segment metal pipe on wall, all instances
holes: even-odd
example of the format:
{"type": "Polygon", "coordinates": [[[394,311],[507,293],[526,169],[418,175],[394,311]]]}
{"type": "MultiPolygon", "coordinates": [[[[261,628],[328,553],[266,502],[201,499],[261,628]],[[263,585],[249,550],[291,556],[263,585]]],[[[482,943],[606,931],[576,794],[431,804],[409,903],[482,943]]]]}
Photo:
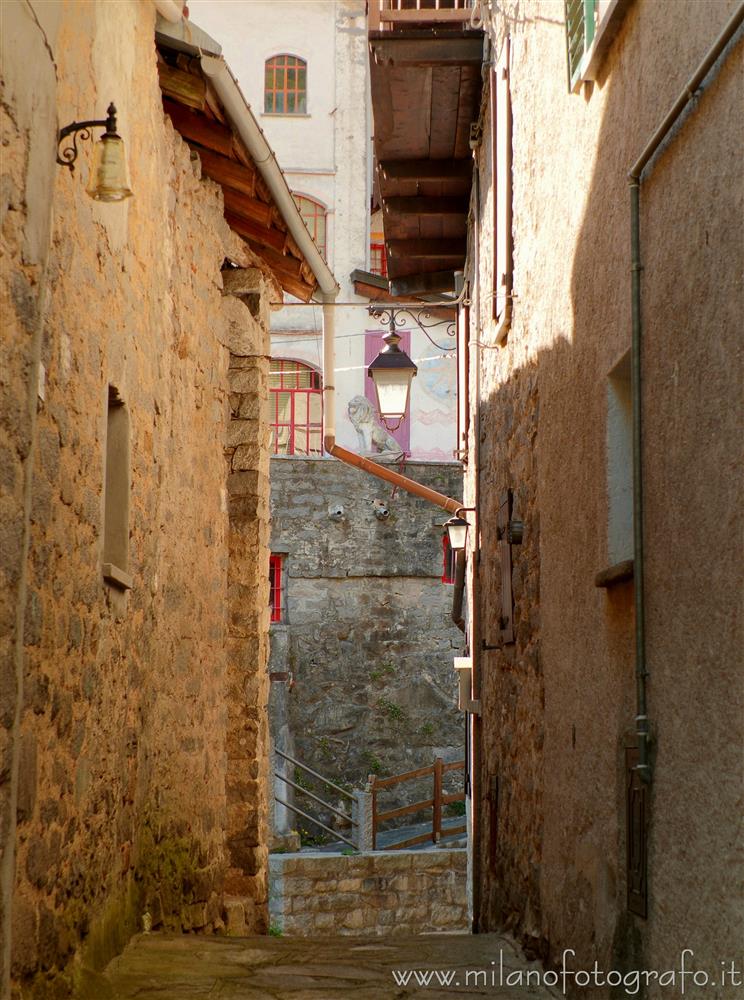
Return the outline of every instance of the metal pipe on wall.
{"type": "Polygon", "coordinates": [[[632,167],[628,175],[630,190],[631,266],[631,301],[632,323],[631,355],[633,478],[635,637],[636,659],[636,727],[639,757],[637,768],[643,781],[647,783],[652,779],[648,752],[649,736],[646,681],[648,674],[646,660],[643,512],[644,508],[642,447],[643,441],[642,372],[642,346],[641,275],[642,267],[640,229],[640,189],[642,173],[669,133],[728,44],[744,22],[744,2],[741,2],[730,18],[632,167]]]}

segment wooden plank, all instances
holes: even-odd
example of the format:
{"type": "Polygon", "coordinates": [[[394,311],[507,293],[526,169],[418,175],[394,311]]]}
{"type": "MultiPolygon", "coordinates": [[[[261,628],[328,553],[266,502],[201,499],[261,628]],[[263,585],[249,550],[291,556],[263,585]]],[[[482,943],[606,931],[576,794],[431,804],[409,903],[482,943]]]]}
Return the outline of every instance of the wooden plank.
{"type": "Polygon", "coordinates": [[[444,772],[455,770],[459,770],[464,769],[465,765],[465,760],[450,762],[444,764],[443,768],[444,772]]]}
{"type": "Polygon", "coordinates": [[[452,179],[466,179],[471,182],[473,170],[473,160],[468,158],[458,159],[403,159],[395,160],[391,159],[383,160],[377,166],[384,180],[415,180],[446,181],[452,179]]]}
{"type": "Polygon", "coordinates": [[[429,766],[417,769],[384,779],[378,779],[376,782],[376,788],[390,787],[403,781],[424,776],[429,774],[433,774],[433,764],[429,766]]]}
{"type": "Polygon", "coordinates": [[[455,259],[464,259],[466,252],[466,239],[461,239],[401,239],[386,241],[386,247],[388,258],[423,258],[431,261],[455,259]]]}
{"type": "Polygon", "coordinates": [[[388,820],[415,813],[434,806],[434,800],[430,799],[423,801],[417,802],[410,805],[401,807],[381,813],[377,813],[377,821],[382,822],[388,820]]]}
{"type": "Polygon", "coordinates": [[[434,790],[433,813],[432,837],[433,843],[438,843],[441,837],[442,821],[442,791],[443,761],[441,757],[437,757],[435,761],[434,770],[434,790]]]}
{"type": "MultiPolygon", "coordinates": [[[[226,210],[251,221],[257,225],[269,230],[272,218],[272,206],[226,186],[223,188],[226,210]]],[[[284,248],[285,233],[281,233],[281,245],[277,248],[281,253],[284,248]]],[[[270,243],[266,245],[274,245],[270,243]]]]}
{"type": "Polygon", "coordinates": [[[441,9],[405,10],[381,10],[379,16],[381,24],[389,23],[394,26],[405,25],[418,27],[423,24],[440,23],[469,23],[472,10],[468,8],[451,10],[453,9],[441,9]]]}
{"type": "Polygon", "coordinates": [[[468,200],[463,197],[409,197],[391,196],[384,200],[384,212],[391,212],[401,215],[437,216],[444,215],[466,215],[468,210],[468,200]]]}
{"type": "MultiPolygon", "coordinates": [[[[234,190],[249,198],[254,198],[256,190],[256,172],[232,160],[210,151],[196,148],[201,160],[203,173],[223,186],[234,190]]],[[[264,214],[267,218],[266,225],[270,225],[271,213],[271,206],[263,202],[257,201],[257,204],[265,205],[264,214]]]]}
{"type": "Polygon", "coordinates": [[[198,110],[204,110],[206,106],[206,84],[204,78],[172,66],[163,61],[158,61],[158,72],[161,91],[180,103],[198,110]]]}
{"type": "Polygon", "coordinates": [[[461,66],[447,67],[437,66],[432,69],[432,90],[430,140],[429,154],[432,159],[454,157],[458,117],[459,98],[461,83],[461,66]]]}
{"type": "Polygon", "coordinates": [[[276,279],[283,289],[303,301],[309,301],[316,287],[303,281],[300,275],[300,262],[292,258],[285,257],[269,248],[263,247],[254,240],[248,239],[248,245],[264,263],[274,275],[276,279]]]}
{"type": "Polygon", "coordinates": [[[404,298],[412,296],[442,292],[453,292],[455,288],[455,278],[454,269],[423,273],[412,274],[400,277],[392,278],[390,282],[390,291],[392,295],[404,298]]]}
{"type": "Polygon", "coordinates": [[[464,802],[465,798],[464,791],[459,793],[455,793],[442,796],[442,801],[443,805],[450,804],[456,802],[464,802]]]}
{"type": "Polygon", "coordinates": [[[171,119],[175,129],[180,133],[183,138],[196,143],[203,147],[226,156],[230,156],[233,146],[233,135],[230,129],[208,119],[202,115],[194,113],[183,105],[164,96],[163,103],[164,109],[171,119]]]}
{"type": "Polygon", "coordinates": [[[254,242],[262,247],[269,248],[281,253],[284,248],[285,234],[273,229],[269,229],[235,213],[225,210],[225,218],[230,228],[241,236],[254,242]]]}
{"type": "Polygon", "coordinates": [[[387,850],[398,850],[407,848],[422,843],[431,841],[431,834],[428,832],[423,834],[412,837],[404,841],[390,845],[385,848],[387,850]]]}
{"type": "Polygon", "coordinates": [[[459,37],[449,38],[429,36],[421,39],[397,38],[392,34],[384,39],[375,39],[370,43],[374,59],[380,65],[404,67],[480,65],[483,58],[483,45],[482,38],[467,38],[459,37]]]}

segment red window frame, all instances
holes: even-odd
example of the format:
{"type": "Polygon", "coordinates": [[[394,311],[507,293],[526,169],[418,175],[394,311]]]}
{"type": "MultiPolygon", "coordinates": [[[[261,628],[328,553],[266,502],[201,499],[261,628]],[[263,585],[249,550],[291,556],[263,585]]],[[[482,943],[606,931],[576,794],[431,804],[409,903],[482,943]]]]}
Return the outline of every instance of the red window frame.
{"type": "Polygon", "coordinates": [[[295,202],[313,240],[324,258],[326,258],[327,230],[326,208],[323,204],[305,195],[293,194],[295,202]]]}
{"type": "Polygon", "coordinates": [[[270,592],[269,601],[271,614],[270,619],[271,623],[281,622],[283,618],[283,603],[282,580],[283,556],[276,554],[271,554],[270,559],[269,574],[270,592]]]}
{"type": "Polygon", "coordinates": [[[451,548],[448,535],[446,533],[442,536],[443,558],[443,570],[441,580],[443,584],[454,584],[455,580],[455,566],[456,562],[455,551],[451,548]]]}
{"type": "Polygon", "coordinates": [[[387,263],[385,246],[384,242],[372,242],[370,245],[370,272],[383,277],[387,277],[387,263]]]}
{"type": "Polygon", "coordinates": [[[271,405],[270,422],[272,433],[272,454],[314,456],[323,456],[323,403],[322,380],[319,372],[302,362],[286,359],[272,359],[271,363],[269,396],[271,405]],[[312,399],[317,399],[320,404],[320,420],[311,420],[312,399]],[[281,412],[283,403],[288,405],[288,414],[281,412]],[[298,441],[302,435],[306,443],[305,449],[298,441]]]}
{"type": "Polygon", "coordinates": [[[264,82],[264,113],[269,114],[299,115],[307,113],[307,62],[298,57],[287,54],[279,54],[266,60],[264,82]]]}

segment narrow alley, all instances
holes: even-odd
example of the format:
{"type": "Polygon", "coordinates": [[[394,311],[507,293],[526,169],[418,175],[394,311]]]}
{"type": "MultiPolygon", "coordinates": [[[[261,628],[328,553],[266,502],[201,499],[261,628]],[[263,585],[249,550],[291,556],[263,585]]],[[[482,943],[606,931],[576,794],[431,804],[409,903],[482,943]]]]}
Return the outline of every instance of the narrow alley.
{"type": "Polygon", "coordinates": [[[744,538],[742,396],[744,305],[744,0],[0,0],[0,1000],[549,1000],[744,1000],[744,538]]]}

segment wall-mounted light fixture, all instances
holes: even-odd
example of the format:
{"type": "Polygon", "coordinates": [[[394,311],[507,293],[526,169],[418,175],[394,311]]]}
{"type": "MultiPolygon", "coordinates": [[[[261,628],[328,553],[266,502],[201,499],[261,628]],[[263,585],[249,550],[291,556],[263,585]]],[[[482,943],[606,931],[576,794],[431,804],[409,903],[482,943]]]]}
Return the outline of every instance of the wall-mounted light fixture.
{"type": "Polygon", "coordinates": [[[461,516],[463,512],[476,510],[473,508],[467,508],[463,507],[458,510],[454,516],[444,523],[444,527],[447,532],[450,548],[455,552],[462,551],[466,548],[469,526],[469,522],[461,516]]]}
{"type": "Polygon", "coordinates": [[[399,427],[407,412],[411,381],[417,373],[417,367],[407,354],[399,348],[400,336],[392,329],[383,339],[386,345],[369,366],[368,374],[374,381],[380,419],[390,432],[399,427]]]}
{"type": "Polygon", "coordinates": [[[117,133],[116,108],[112,102],[108,107],[106,119],[71,123],[60,130],[58,140],[57,163],[68,167],[73,172],[78,153],[77,141],[78,133],[82,141],[91,137],[91,128],[104,127],[105,131],[94,147],[94,153],[89,180],[86,189],[87,193],[95,200],[110,202],[122,201],[134,194],[129,187],[124,142],[117,133]],[[63,142],[68,136],[72,136],[72,143],[60,149],[63,142]]]}

